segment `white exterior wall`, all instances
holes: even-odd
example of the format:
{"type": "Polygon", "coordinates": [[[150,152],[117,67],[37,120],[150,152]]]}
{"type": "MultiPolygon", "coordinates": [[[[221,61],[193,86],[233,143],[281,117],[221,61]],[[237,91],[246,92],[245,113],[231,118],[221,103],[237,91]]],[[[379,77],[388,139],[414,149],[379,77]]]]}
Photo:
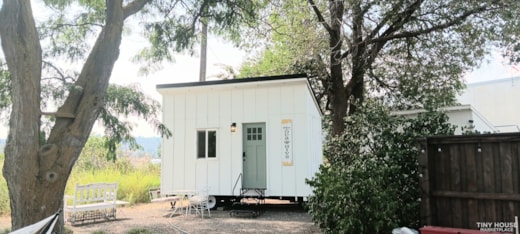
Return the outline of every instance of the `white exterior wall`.
{"type": "Polygon", "coordinates": [[[518,108],[517,100],[520,100],[520,77],[514,77],[503,79],[483,82],[468,84],[466,89],[462,95],[457,98],[461,104],[469,104],[477,109],[481,113],[501,132],[520,132],[520,108],[518,108]]]}
{"type": "MultiPolygon", "coordinates": [[[[463,105],[461,106],[454,106],[442,108],[443,111],[445,111],[449,118],[448,122],[453,125],[457,126],[455,131],[455,135],[461,135],[462,131],[461,127],[470,127],[470,120],[474,121],[473,122],[474,129],[482,133],[494,133],[498,131],[483,115],[479,113],[476,109],[469,105],[463,105]]],[[[406,116],[410,118],[417,118],[418,113],[425,112],[424,108],[423,109],[416,110],[402,111],[394,112],[394,114],[406,116]]]]}
{"type": "Polygon", "coordinates": [[[450,123],[457,126],[455,133],[457,136],[463,133],[461,126],[466,128],[470,126],[470,120],[474,121],[473,122],[474,129],[482,133],[493,133],[497,132],[497,129],[482,115],[475,109],[468,105],[461,106],[451,107],[446,108],[450,123]]]}
{"type": "Polygon", "coordinates": [[[233,187],[242,170],[242,123],[266,123],[266,134],[267,196],[308,196],[311,192],[310,187],[305,184],[305,179],[314,175],[322,161],[321,116],[304,79],[283,80],[237,83],[217,85],[165,88],[158,90],[163,96],[163,121],[173,134],[171,139],[163,139],[162,158],[161,187],[162,193],[167,194],[177,190],[202,188],[208,186],[211,195],[238,195],[241,187],[240,181],[233,192],[233,187]],[[196,159],[196,129],[217,129],[217,159],[196,159]],[[282,166],[282,134],[281,123],[282,119],[291,119],[293,126],[293,166],[282,166]],[[231,123],[237,123],[237,132],[230,132],[231,123]]]}

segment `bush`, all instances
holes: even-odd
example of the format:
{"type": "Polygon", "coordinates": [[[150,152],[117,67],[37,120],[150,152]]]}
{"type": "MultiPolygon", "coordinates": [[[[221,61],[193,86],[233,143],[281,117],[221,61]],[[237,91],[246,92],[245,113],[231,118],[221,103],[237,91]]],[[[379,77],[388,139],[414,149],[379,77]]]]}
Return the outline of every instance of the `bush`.
{"type": "Polygon", "coordinates": [[[329,163],[322,166],[317,176],[307,182],[313,187],[314,195],[310,197],[307,206],[315,221],[320,227],[324,233],[391,233],[393,228],[404,226],[418,228],[420,215],[419,204],[419,193],[416,139],[424,136],[453,134],[454,127],[446,123],[448,117],[443,113],[429,112],[421,114],[416,119],[407,119],[403,117],[392,115],[382,107],[374,103],[367,102],[360,113],[349,117],[345,133],[340,137],[329,139],[325,147],[325,157],[329,163]]]}

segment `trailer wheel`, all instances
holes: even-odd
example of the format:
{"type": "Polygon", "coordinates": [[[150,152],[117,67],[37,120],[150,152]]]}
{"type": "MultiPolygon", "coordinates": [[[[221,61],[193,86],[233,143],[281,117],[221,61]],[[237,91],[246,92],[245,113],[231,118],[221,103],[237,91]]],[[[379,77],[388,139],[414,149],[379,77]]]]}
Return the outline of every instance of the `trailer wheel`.
{"type": "Polygon", "coordinates": [[[216,200],[215,196],[210,195],[208,198],[208,207],[209,209],[213,209],[216,208],[217,204],[217,198],[216,200]]]}

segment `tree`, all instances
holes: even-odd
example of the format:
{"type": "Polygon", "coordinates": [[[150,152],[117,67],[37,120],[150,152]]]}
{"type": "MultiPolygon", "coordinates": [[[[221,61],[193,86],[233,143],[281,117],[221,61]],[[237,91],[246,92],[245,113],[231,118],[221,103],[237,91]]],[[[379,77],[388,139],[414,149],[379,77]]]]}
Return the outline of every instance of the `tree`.
{"type": "MultiPolygon", "coordinates": [[[[309,72],[320,92],[324,109],[331,115],[332,135],[340,135],[345,128],[344,118],[356,112],[367,96],[379,96],[398,109],[445,105],[454,103],[455,93],[463,87],[462,77],[464,72],[479,64],[487,52],[496,47],[506,48],[516,40],[519,20],[515,13],[519,8],[518,1],[455,1],[451,0],[431,1],[416,0],[368,1],[351,0],[339,1],[322,1],[308,0],[306,8],[302,8],[298,1],[285,1],[285,8],[280,8],[272,14],[278,17],[276,24],[269,20],[269,25],[278,25],[285,20],[287,27],[279,34],[279,27],[273,27],[272,33],[283,36],[271,36],[272,44],[281,45],[286,50],[290,48],[309,53],[297,62],[294,70],[309,72]],[[322,39],[325,44],[325,53],[300,43],[311,38],[322,39]],[[293,9],[295,7],[301,10],[284,11],[278,12],[284,9],[293,9]],[[296,44],[301,46],[291,45],[292,41],[296,44]],[[302,28],[308,29],[301,33],[302,28]],[[292,12],[298,12],[296,17],[292,12]]],[[[265,54],[276,54],[280,51],[270,51],[265,54]]]]}
{"type": "MultiPolygon", "coordinates": [[[[250,1],[160,1],[144,0],[78,1],[48,0],[44,2],[57,12],[53,22],[44,27],[37,27],[30,0],[10,1],[3,2],[0,12],[0,34],[3,50],[9,73],[9,83],[11,90],[11,108],[8,137],[5,150],[5,163],[3,171],[9,190],[13,230],[34,223],[55,212],[63,206],[64,189],[72,168],[87,140],[93,125],[100,115],[106,115],[106,108],[118,109],[120,106],[106,106],[106,101],[111,97],[106,93],[109,88],[109,79],[115,62],[118,58],[125,20],[138,13],[147,13],[150,21],[156,20],[146,25],[151,31],[152,39],[162,39],[153,41],[148,58],[158,61],[163,58],[171,58],[172,50],[181,50],[189,47],[195,35],[193,22],[200,18],[200,10],[207,7],[208,17],[223,26],[236,24],[240,19],[233,11],[246,2],[251,5],[250,1]],[[64,88],[64,100],[52,115],[51,124],[48,135],[40,135],[42,128],[41,122],[43,114],[41,110],[42,93],[43,57],[63,57],[82,65],[81,69],[70,86],[64,88]],[[168,31],[154,30],[160,28],[161,22],[175,23],[168,31]],[[71,8],[82,9],[75,18],[67,17],[71,12],[71,8]],[[96,38],[92,45],[84,41],[91,38],[96,38]],[[50,49],[43,48],[41,44],[48,45],[50,49]]],[[[248,11],[238,16],[247,16],[248,11]]]]}
{"type": "Polygon", "coordinates": [[[349,123],[344,134],[327,142],[324,154],[330,163],[321,166],[319,171],[315,177],[307,181],[313,188],[313,195],[309,197],[307,206],[315,221],[324,233],[391,233],[394,228],[401,227],[420,228],[420,200],[419,179],[417,163],[418,150],[415,140],[420,137],[440,135],[452,135],[456,127],[447,123],[448,116],[443,113],[429,111],[418,115],[417,118],[407,118],[403,116],[393,115],[381,100],[367,99],[358,112],[348,117],[349,123]]]}

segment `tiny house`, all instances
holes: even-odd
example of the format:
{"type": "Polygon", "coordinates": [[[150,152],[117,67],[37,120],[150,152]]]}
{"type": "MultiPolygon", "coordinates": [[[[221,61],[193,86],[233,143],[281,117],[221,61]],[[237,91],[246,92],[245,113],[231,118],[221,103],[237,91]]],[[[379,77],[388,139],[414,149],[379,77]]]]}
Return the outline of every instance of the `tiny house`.
{"type": "Polygon", "coordinates": [[[306,75],[286,75],[278,76],[156,85],[158,92],[162,95],[163,105],[163,122],[172,132],[172,137],[162,139],[161,194],[172,194],[180,190],[192,190],[207,188],[212,201],[210,206],[218,206],[240,196],[251,196],[280,198],[303,201],[312,193],[310,186],[305,183],[305,179],[313,177],[322,162],[322,115],[306,75]]]}

